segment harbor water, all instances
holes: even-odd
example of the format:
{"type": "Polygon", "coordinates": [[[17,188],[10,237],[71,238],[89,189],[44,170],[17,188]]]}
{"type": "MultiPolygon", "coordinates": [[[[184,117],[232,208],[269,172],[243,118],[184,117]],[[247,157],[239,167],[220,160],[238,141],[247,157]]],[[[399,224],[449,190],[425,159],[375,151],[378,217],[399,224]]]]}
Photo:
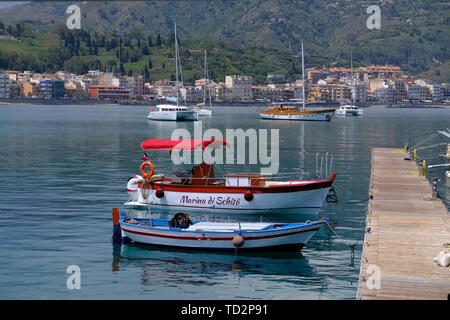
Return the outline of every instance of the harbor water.
{"type": "MultiPolygon", "coordinates": [[[[160,122],[147,120],[149,107],[104,105],[88,106],[16,105],[0,105],[0,299],[355,299],[356,295],[369,186],[372,147],[402,147],[406,139],[450,127],[450,109],[402,109],[366,108],[362,117],[334,117],[331,122],[272,121],[259,119],[256,107],[215,107],[211,118],[200,119],[203,131],[214,127],[225,134],[226,129],[269,129],[279,129],[280,173],[300,172],[304,178],[315,176],[316,154],[328,152],[333,155],[333,172],[337,173],[334,184],[339,200],[337,204],[325,204],[318,218],[329,217],[338,236],[328,231],[317,234],[300,253],[213,253],[158,249],[136,245],[113,245],[111,211],[114,206],[131,215],[143,215],[147,213],[125,209],[123,203],[127,201],[126,184],[131,175],[139,174],[142,155],[139,143],[150,138],[170,139],[174,129],[183,128],[193,132],[194,122],[160,122]],[[68,266],[78,266],[81,288],[70,289],[68,266]],[[348,245],[356,243],[354,255],[348,245]]],[[[150,155],[158,173],[169,173],[174,168],[167,151],[157,151],[150,155]]],[[[449,199],[450,191],[442,170],[433,170],[428,175],[441,179],[438,192],[449,199]]],[[[302,221],[302,215],[263,215],[262,220],[302,221]]],[[[224,165],[225,171],[246,172],[246,166],[224,165]]],[[[443,148],[424,151],[423,156],[433,157],[433,152],[442,152],[443,148]]],[[[260,219],[260,217],[240,216],[242,220],[260,219]]],[[[229,218],[211,215],[210,219],[229,218]]],[[[157,211],[151,212],[156,216],[165,216],[157,211]]],[[[251,165],[250,169],[258,170],[258,166],[251,165]]]]}

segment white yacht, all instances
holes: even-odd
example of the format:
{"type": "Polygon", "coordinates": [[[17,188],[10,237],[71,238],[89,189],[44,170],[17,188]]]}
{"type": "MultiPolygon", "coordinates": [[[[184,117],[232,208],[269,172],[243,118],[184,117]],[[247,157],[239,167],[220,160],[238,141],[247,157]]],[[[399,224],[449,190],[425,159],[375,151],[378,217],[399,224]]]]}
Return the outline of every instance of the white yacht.
{"type": "Polygon", "coordinates": [[[176,68],[176,85],[177,97],[168,97],[166,100],[176,102],[176,105],[167,104],[163,104],[157,105],[151,109],[147,117],[150,120],[175,121],[198,121],[198,112],[188,107],[179,105],[179,80],[178,82],[179,75],[178,68],[178,64],[180,64],[181,83],[182,83],[182,76],[181,65],[179,57],[178,44],[176,32],[176,23],[174,27],[175,31],[175,46],[176,68]]]}
{"type": "Polygon", "coordinates": [[[152,120],[175,121],[198,121],[198,112],[194,110],[188,108],[184,106],[179,106],[166,104],[157,105],[151,110],[148,115],[148,119],[152,120]],[[157,108],[157,110],[154,109],[157,108]]]}
{"type": "Polygon", "coordinates": [[[345,105],[341,106],[335,111],[336,115],[347,116],[362,116],[363,114],[363,110],[360,108],[354,105],[345,105]]]}
{"type": "Polygon", "coordinates": [[[351,52],[351,103],[348,105],[342,105],[335,111],[336,115],[345,116],[362,116],[363,114],[363,110],[353,104],[353,97],[355,89],[354,84],[353,66],[352,51],[351,52]]]}

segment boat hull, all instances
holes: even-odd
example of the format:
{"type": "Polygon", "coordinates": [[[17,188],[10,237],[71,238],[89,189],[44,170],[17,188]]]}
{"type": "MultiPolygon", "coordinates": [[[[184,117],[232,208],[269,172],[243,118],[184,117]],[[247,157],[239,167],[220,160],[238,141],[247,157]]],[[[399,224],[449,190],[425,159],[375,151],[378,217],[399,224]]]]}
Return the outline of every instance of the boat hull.
{"type": "Polygon", "coordinates": [[[251,214],[280,213],[297,213],[307,215],[317,215],[321,209],[331,187],[331,182],[313,186],[282,191],[272,190],[264,192],[253,191],[253,198],[249,201],[245,199],[245,193],[248,189],[236,190],[219,190],[215,192],[212,190],[193,190],[191,191],[187,188],[183,190],[171,190],[164,186],[164,195],[160,198],[156,195],[156,191],[152,189],[139,189],[132,195],[131,200],[123,205],[136,209],[146,209],[148,207],[164,211],[170,211],[197,212],[205,213],[210,212],[239,214],[237,213],[251,214]]]}
{"type": "MultiPolygon", "coordinates": [[[[322,226],[324,222],[317,222],[301,224],[291,224],[280,227],[277,231],[273,229],[268,230],[246,231],[247,230],[213,231],[192,228],[186,229],[171,228],[158,226],[143,226],[127,223],[125,219],[121,219],[120,226],[124,236],[135,242],[150,245],[182,248],[189,249],[220,250],[236,250],[237,248],[233,243],[234,237],[238,235],[243,236],[243,244],[237,249],[246,251],[261,250],[300,250],[322,226]]],[[[149,220],[147,219],[137,219],[138,221],[149,220]]]]}
{"type": "Polygon", "coordinates": [[[330,111],[326,111],[308,112],[302,113],[302,112],[286,114],[281,114],[265,112],[260,112],[261,119],[276,120],[290,120],[313,121],[330,121],[334,114],[334,110],[330,111]]]}
{"type": "Polygon", "coordinates": [[[358,108],[359,109],[355,109],[352,107],[353,109],[348,109],[344,107],[345,108],[340,108],[336,110],[336,115],[343,116],[362,116],[363,114],[363,110],[358,108]]]}
{"type": "Polygon", "coordinates": [[[197,112],[192,110],[187,110],[189,111],[151,111],[148,116],[149,121],[150,120],[169,121],[197,121],[198,119],[198,114],[197,112]]]}
{"type": "Polygon", "coordinates": [[[198,114],[198,116],[212,116],[212,111],[207,109],[201,109],[196,111],[198,114]]]}

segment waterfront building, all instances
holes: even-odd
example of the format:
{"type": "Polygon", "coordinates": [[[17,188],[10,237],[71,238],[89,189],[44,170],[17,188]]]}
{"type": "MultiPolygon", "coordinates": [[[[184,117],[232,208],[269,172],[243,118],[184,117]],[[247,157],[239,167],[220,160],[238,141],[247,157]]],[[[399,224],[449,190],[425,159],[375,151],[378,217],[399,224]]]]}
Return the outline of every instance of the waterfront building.
{"type": "Polygon", "coordinates": [[[143,76],[133,77],[134,85],[134,96],[144,96],[145,90],[144,92],[145,86],[145,80],[143,76]]]}
{"type": "Polygon", "coordinates": [[[331,93],[332,101],[343,102],[350,101],[351,99],[351,89],[349,86],[345,85],[332,85],[331,88],[331,93]]]}
{"type": "Polygon", "coordinates": [[[270,85],[266,86],[252,86],[252,95],[254,100],[259,101],[287,101],[291,100],[295,98],[294,93],[294,89],[288,86],[273,86],[270,85]]]}
{"type": "Polygon", "coordinates": [[[445,87],[441,85],[433,85],[432,91],[433,93],[433,102],[437,103],[441,103],[444,101],[445,91],[445,87]]]}
{"type": "Polygon", "coordinates": [[[92,98],[94,99],[109,100],[120,100],[129,99],[130,97],[130,91],[122,87],[112,85],[108,85],[100,84],[99,85],[91,86],[89,89],[89,94],[90,92],[92,98]]]}
{"type": "Polygon", "coordinates": [[[214,91],[213,97],[214,95],[214,100],[218,102],[229,102],[233,101],[233,93],[232,89],[227,88],[224,83],[220,83],[214,87],[214,91]]]}
{"type": "Polygon", "coordinates": [[[409,84],[408,87],[408,99],[411,100],[418,101],[422,101],[422,91],[424,87],[421,86],[417,84],[409,84]]]}
{"type": "Polygon", "coordinates": [[[9,89],[9,98],[14,99],[15,99],[20,97],[20,92],[21,86],[16,82],[10,82],[9,89]]]}
{"type": "Polygon", "coordinates": [[[25,81],[27,82],[23,82],[22,85],[23,93],[25,97],[30,97],[34,96],[36,88],[36,85],[32,85],[34,84],[29,81],[25,81]]]}
{"type": "Polygon", "coordinates": [[[65,86],[65,82],[62,80],[53,80],[52,83],[52,98],[55,99],[59,99],[64,98],[66,93],[65,86]]]}
{"type": "Polygon", "coordinates": [[[5,73],[0,73],[0,98],[9,98],[10,96],[10,84],[9,75],[5,73]]]}
{"type": "Polygon", "coordinates": [[[43,98],[48,98],[48,99],[52,98],[53,94],[53,80],[51,79],[40,79],[38,85],[38,89],[41,94],[43,98]]]}
{"type": "MultiPolygon", "coordinates": [[[[323,80],[319,80],[316,84],[312,84],[310,85],[310,89],[308,92],[308,100],[311,101],[315,101],[328,102],[332,100],[332,89],[333,85],[332,84],[328,84],[327,82],[323,80]]],[[[300,91],[300,96],[296,97],[297,98],[301,98],[301,93],[300,91]]],[[[300,89],[301,91],[301,86],[300,89]]]]}
{"type": "Polygon", "coordinates": [[[249,76],[244,76],[235,75],[231,76],[225,76],[225,88],[231,90],[231,96],[232,101],[251,101],[253,98],[251,84],[252,86],[252,78],[249,76]]]}
{"type": "Polygon", "coordinates": [[[375,98],[378,103],[389,103],[389,104],[394,102],[394,91],[392,87],[388,85],[388,86],[383,87],[375,91],[375,98]]]}
{"type": "Polygon", "coordinates": [[[351,96],[353,100],[353,102],[358,103],[365,103],[367,100],[367,85],[362,83],[357,83],[352,86],[351,87],[351,96]]]}
{"type": "Polygon", "coordinates": [[[392,82],[392,86],[394,91],[394,95],[393,99],[395,103],[398,103],[402,101],[407,99],[408,95],[407,94],[407,82],[404,80],[396,80],[392,82]]]}

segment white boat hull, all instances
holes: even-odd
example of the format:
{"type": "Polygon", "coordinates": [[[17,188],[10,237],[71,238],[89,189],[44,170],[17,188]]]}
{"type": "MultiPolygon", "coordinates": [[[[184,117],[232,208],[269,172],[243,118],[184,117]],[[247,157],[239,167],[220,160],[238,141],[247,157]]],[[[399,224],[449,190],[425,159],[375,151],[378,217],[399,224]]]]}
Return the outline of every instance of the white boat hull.
{"type": "MultiPolygon", "coordinates": [[[[186,229],[170,228],[163,226],[145,226],[128,223],[126,219],[121,219],[120,226],[124,236],[135,242],[150,245],[197,249],[222,250],[237,250],[236,246],[233,243],[233,238],[237,235],[243,236],[243,243],[238,250],[283,249],[300,250],[322,226],[325,222],[317,222],[301,224],[292,224],[281,226],[277,231],[273,228],[266,230],[262,229],[258,230],[244,230],[243,225],[240,232],[234,229],[213,231],[203,228],[207,223],[200,227],[196,227],[195,224],[186,229]]],[[[140,219],[137,219],[138,224],[140,219]]]]}
{"type": "Polygon", "coordinates": [[[284,114],[268,114],[260,113],[260,115],[261,119],[280,120],[292,120],[313,121],[329,121],[332,119],[334,112],[330,111],[330,112],[313,113],[295,114],[286,115],[284,114]]]}
{"type": "Polygon", "coordinates": [[[345,108],[340,108],[336,109],[336,115],[343,116],[362,116],[363,114],[363,110],[358,108],[359,109],[348,109],[344,107],[345,108]]]}
{"type": "Polygon", "coordinates": [[[326,187],[315,189],[289,192],[255,193],[251,201],[247,201],[244,197],[244,193],[213,193],[191,192],[164,191],[164,197],[157,198],[155,190],[148,189],[143,193],[141,189],[135,192],[130,192],[130,200],[123,205],[136,209],[147,209],[147,207],[165,211],[235,213],[255,214],[272,213],[298,213],[308,215],[317,215],[322,207],[325,200],[328,194],[330,187],[326,187]],[[144,197],[146,192],[148,192],[148,197],[144,197]]]}
{"type": "Polygon", "coordinates": [[[197,110],[198,114],[198,116],[212,116],[212,111],[207,109],[199,109],[201,110],[197,110]]]}
{"type": "Polygon", "coordinates": [[[197,121],[198,119],[198,113],[192,110],[187,110],[189,111],[150,111],[148,118],[150,120],[171,121],[197,121]]]}

